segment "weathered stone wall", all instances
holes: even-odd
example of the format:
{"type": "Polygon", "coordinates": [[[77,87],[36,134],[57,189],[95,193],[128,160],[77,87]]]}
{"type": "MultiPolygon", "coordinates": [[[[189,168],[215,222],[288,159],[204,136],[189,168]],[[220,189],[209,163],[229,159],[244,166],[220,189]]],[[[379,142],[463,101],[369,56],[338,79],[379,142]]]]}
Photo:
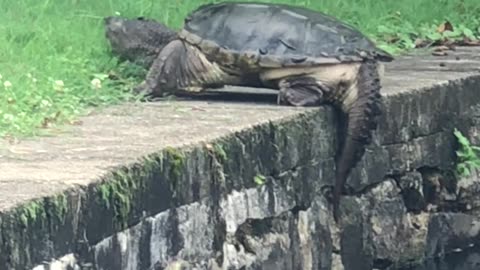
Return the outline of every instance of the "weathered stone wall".
{"type": "MultiPolygon", "coordinates": [[[[179,269],[342,269],[350,270],[392,269],[468,247],[479,242],[480,224],[477,215],[479,208],[480,177],[476,174],[469,178],[455,179],[450,172],[454,165],[456,144],[453,129],[458,128],[475,141],[480,127],[480,76],[470,71],[448,71],[445,81],[442,72],[431,73],[427,70],[417,76],[430,82],[418,81],[422,88],[385,91],[385,111],[373,143],[349,180],[353,195],[342,197],[340,222],[336,225],[331,216],[331,206],[323,197],[333,178],[336,143],[335,114],[329,107],[302,110],[282,118],[254,124],[250,127],[192,145],[162,148],[139,160],[123,162],[124,166],[110,168],[111,173],[102,176],[103,180],[66,188],[55,196],[46,196],[6,210],[0,209],[0,265],[7,269],[179,269]]],[[[402,89],[404,70],[396,68],[396,77],[386,78],[387,89],[402,89]]]]}
{"type": "Polygon", "coordinates": [[[391,114],[383,119],[376,141],[352,180],[356,195],[343,198],[341,209],[344,214],[338,227],[331,220],[330,206],[322,196],[322,188],[331,183],[333,152],[335,143],[334,134],[327,126],[328,121],[321,117],[331,112],[320,111],[278,126],[270,124],[241,139],[236,135],[221,143],[224,153],[214,155],[209,182],[217,185],[208,192],[214,197],[177,208],[152,217],[122,233],[105,239],[93,248],[99,269],[111,269],[112,258],[123,258],[123,263],[118,261],[117,269],[135,269],[138,265],[167,267],[171,263],[182,263],[196,269],[331,269],[334,263],[337,269],[372,269],[411,265],[433,256],[443,255],[458,248],[466,248],[478,240],[480,225],[474,215],[452,212],[472,213],[476,209],[465,204],[478,204],[473,191],[480,183],[477,177],[458,180],[448,178],[454,161],[455,139],[453,135],[453,127],[462,127],[467,134],[478,127],[467,125],[476,121],[471,110],[465,110],[479,101],[476,77],[437,87],[435,99],[430,93],[418,94],[410,100],[404,96],[397,96],[386,103],[391,114]],[[258,170],[267,177],[264,185],[255,186],[254,180],[258,170]],[[390,132],[393,128],[402,129],[403,134],[390,132]]]}

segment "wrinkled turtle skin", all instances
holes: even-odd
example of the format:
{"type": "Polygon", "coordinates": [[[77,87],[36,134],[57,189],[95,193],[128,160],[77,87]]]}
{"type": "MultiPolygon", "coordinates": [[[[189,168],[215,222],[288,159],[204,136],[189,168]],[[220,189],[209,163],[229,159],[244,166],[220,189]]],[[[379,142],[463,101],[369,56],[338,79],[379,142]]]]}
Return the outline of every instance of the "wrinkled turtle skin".
{"type": "Polygon", "coordinates": [[[106,28],[106,36],[112,48],[112,53],[117,54],[123,61],[127,60],[135,63],[147,68],[151,66],[163,46],[177,37],[177,33],[163,24],[151,19],[140,17],[133,19],[126,19],[118,17],[106,17],[104,21],[106,28]]]}
{"type": "MultiPolygon", "coordinates": [[[[159,27],[156,34],[161,42],[152,42],[149,37],[137,42],[149,47],[155,47],[159,53],[150,68],[144,83],[136,90],[153,97],[179,91],[196,92],[211,88],[233,85],[255,87],[266,87],[278,90],[278,103],[283,105],[300,106],[318,106],[324,104],[330,104],[339,108],[345,121],[339,124],[342,136],[336,161],[335,185],[333,191],[333,214],[337,222],[339,217],[339,200],[351,171],[363,157],[367,145],[371,142],[372,132],[377,126],[377,119],[381,111],[381,104],[379,62],[394,60],[392,56],[377,47],[366,37],[356,29],[334,18],[318,12],[299,7],[278,4],[262,3],[226,2],[202,6],[190,13],[185,20],[184,27],[175,35],[173,30],[159,27]]],[[[125,37],[129,28],[139,31],[151,31],[143,30],[141,21],[124,19],[121,34],[125,37]]],[[[107,37],[110,41],[113,35],[109,24],[106,20],[107,37]]]]}

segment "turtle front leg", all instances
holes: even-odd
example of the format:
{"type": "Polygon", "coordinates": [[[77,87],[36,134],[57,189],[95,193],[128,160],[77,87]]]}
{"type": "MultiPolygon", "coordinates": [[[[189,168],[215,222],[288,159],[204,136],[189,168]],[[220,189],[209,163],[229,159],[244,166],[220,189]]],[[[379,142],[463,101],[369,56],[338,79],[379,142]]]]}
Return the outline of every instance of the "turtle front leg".
{"type": "Polygon", "coordinates": [[[186,83],[181,81],[185,77],[182,72],[186,67],[185,58],[187,58],[187,47],[179,40],[174,40],[166,45],[160,52],[154,61],[147,74],[145,80],[133,90],[138,94],[142,94],[148,97],[161,97],[167,93],[175,90],[186,83]]]}
{"type": "Polygon", "coordinates": [[[178,91],[197,92],[203,91],[206,87],[221,87],[227,82],[232,80],[229,75],[222,71],[216,63],[210,62],[200,50],[179,40],[174,40],[163,48],[153,63],[147,74],[145,81],[135,89],[135,92],[142,94],[148,97],[160,97],[168,93],[173,94],[178,91]]]}

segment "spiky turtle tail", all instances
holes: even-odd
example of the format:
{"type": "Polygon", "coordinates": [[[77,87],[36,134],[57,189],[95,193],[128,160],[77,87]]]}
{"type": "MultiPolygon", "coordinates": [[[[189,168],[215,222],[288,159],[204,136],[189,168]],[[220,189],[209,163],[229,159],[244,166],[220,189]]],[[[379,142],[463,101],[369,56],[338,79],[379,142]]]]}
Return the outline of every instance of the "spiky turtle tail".
{"type": "Polygon", "coordinates": [[[340,198],[344,185],[352,170],[361,159],[365,152],[366,146],[371,143],[372,131],[377,128],[378,121],[377,119],[380,114],[381,97],[380,92],[381,87],[380,82],[380,77],[378,72],[377,63],[373,61],[365,61],[360,67],[358,75],[357,85],[358,93],[356,101],[350,107],[346,116],[347,124],[345,137],[342,148],[336,162],[336,169],[335,184],[333,192],[333,211],[334,219],[338,222],[339,206],[340,198]]]}

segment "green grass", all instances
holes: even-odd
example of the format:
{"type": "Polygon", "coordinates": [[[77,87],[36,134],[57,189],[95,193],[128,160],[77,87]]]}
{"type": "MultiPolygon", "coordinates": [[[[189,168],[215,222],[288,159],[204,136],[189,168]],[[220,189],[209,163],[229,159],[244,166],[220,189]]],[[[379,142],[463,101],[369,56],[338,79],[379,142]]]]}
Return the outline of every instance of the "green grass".
{"type": "MultiPolygon", "coordinates": [[[[127,65],[119,65],[116,59],[110,56],[108,46],[104,37],[102,18],[117,13],[128,17],[143,16],[154,17],[176,28],[180,27],[184,16],[191,10],[207,1],[201,0],[5,0],[0,0],[0,71],[2,77],[0,85],[0,136],[13,136],[34,135],[44,133],[47,126],[49,131],[56,131],[55,126],[74,121],[75,117],[87,112],[91,108],[136,99],[128,93],[128,89],[139,81],[138,71],[127,65]],[[114,73],[120,76],[120,80],[110,80],[106,74],[114,73]],[[101,80],[101,88],[95,88],[92,84],[93,79],[101,80]]],[[[461,31],[456,34],[479,35],[480,8],[476,0],[330,0],[285,0],[280,2],[306,6],[329,13],[355,25],[375,40],[383,47],[394,52],[411,48],[415,38],[425,36],[438,37],[435,31],[436,26],[446,19],[450,20],[455,27],[461,31]],[[385,41],[394,42],[389,45],[385,41]]]]}

